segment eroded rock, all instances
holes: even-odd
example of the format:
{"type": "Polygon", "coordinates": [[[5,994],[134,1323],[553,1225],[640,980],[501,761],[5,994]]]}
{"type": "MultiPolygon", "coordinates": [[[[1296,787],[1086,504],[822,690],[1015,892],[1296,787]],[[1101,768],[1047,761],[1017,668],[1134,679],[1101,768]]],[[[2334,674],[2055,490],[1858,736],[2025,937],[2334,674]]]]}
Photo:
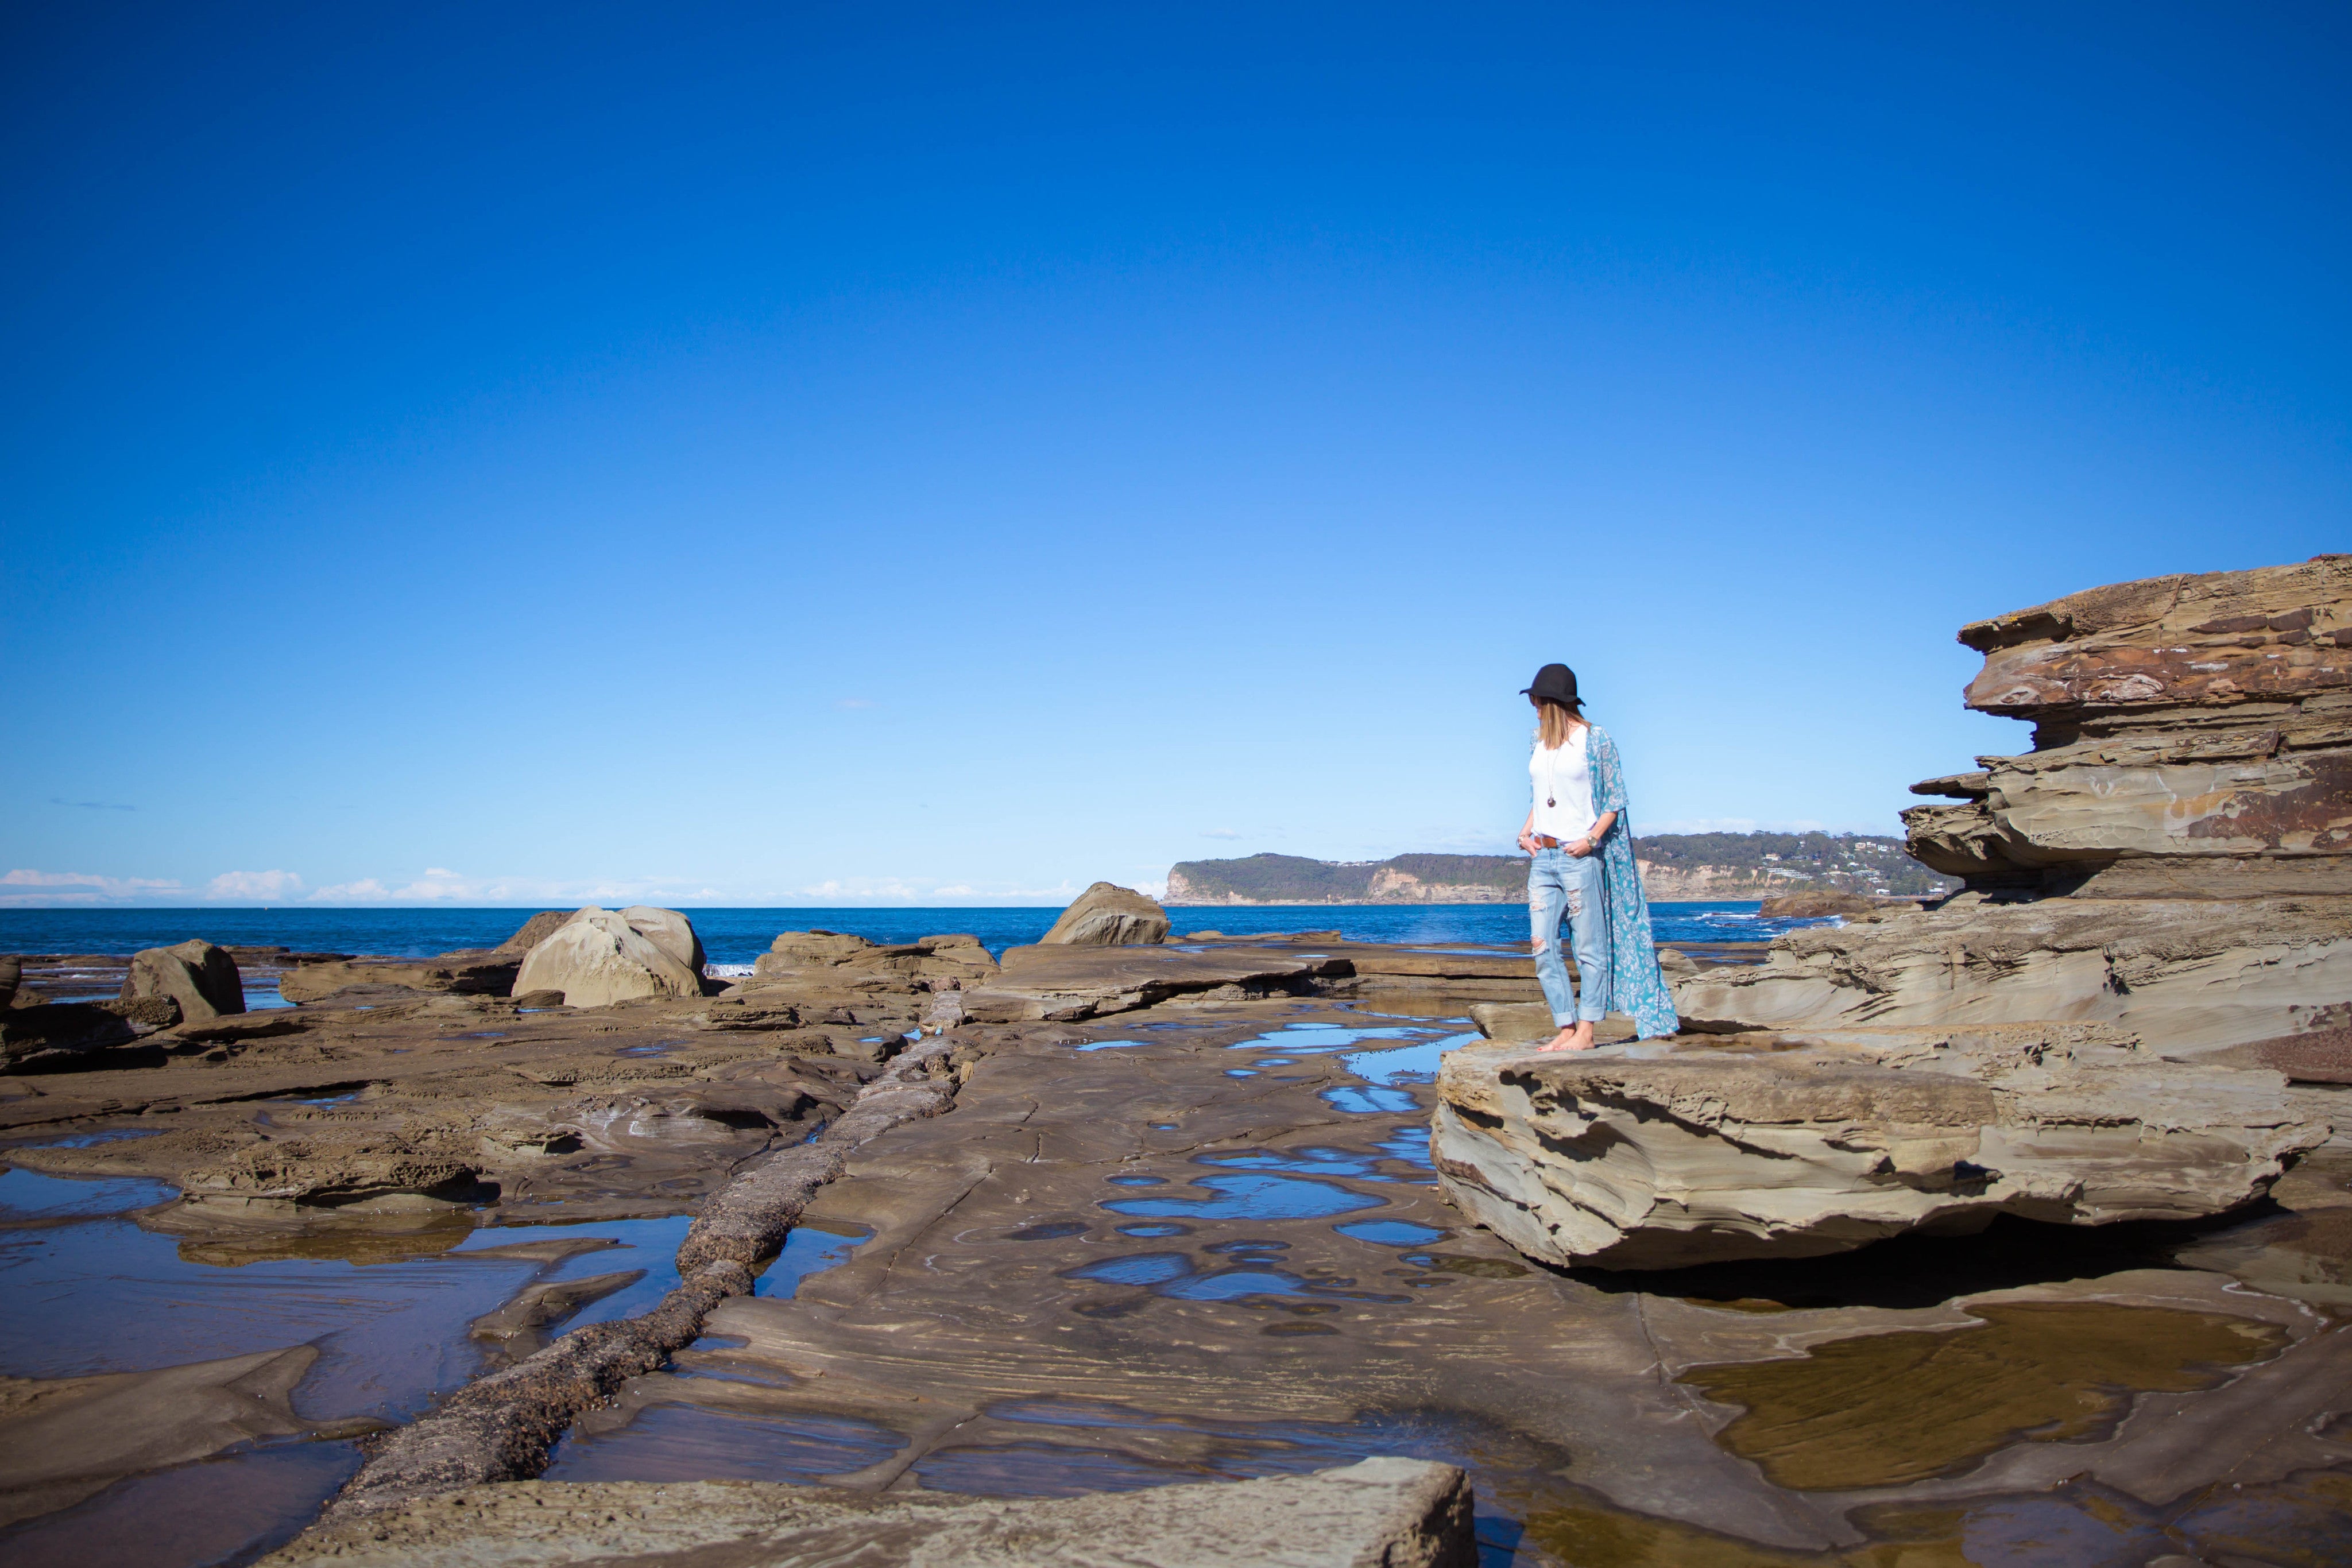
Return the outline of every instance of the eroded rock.
{"type": "Polygon", "coordinates": [[[1697,972],[1675,987],[1685,1029],[1722,1031],[1837,1024],[1957,1025],[2050,1020],[2113,1022],[2139,1033],[2159,1055],[2189,1054],[2330,1028],[2352,997],[2352,901],[2337,899],[2126,900],[2054,897],[2011,903],[1964,893],[1937,910],[1858,917],[1845,925],[1793,932],[1773,942],[1764,966],[1697,972]]]}
{"type": "Polygon", "coordinates": [[[995,977],[999,967],[976,936],[967,934],[933,935],[908,944],[877,944],[862,937],[820,930],[782,932],[754,965],[752,983],[759,985],[796,984],[820,991],[827,988],[872,991],[947,990],[984,984],[995,977]]]}
{"type": "Polygon", "coordinates": [[[144,949],[132,956],[119,998],[126,1003],[149,998],[167,999],[177,1008],[178,1020],[198,1022],[247,1011],[242,982],[235,959],[225,950],[199,938],[169,946],[144,949]]]}
{"type": "Polygon", "coordinates": [[[187,1170],[180,1178],[187,1201],[216,1210],[290,1206],[341,1207],[367,1203],[382,1208],[455,1203],[471,1195],[481,1168],[479,1163],[450,1148],[418,1145],[394,1135],[323,1130],[300,1137],[250,1142],[216,1162],[187,1170]]]}
{"type": "Polygon", "coordinates": [[[1109,946],[1152,945],[1165,942],[1170,927],[1168,913],[1159,903],[1138,892],[1104,882],[1097,882],[1072,903],[1040,940],[1042,946],[1109,946]]]}
{"type": "Polygon", "coordinates": [[[1906,811],[1909,852],[1930,867],[1966,877],[1967,890],[1923,915],[1859,917],[1843,931],[1803,931],[1780,939],[1759,971],[1708,974],[1676,988],[1680,1012],[1702,1029],[1775,1029],[1817,1020],[1926,1023],[2042,1019],[2120,1021],[2165,1054],[2248,1046],[2344,1027],[2352,999],[2352,555],[2257,570],[2164,578],[2104,587],[1964,627],[1960,641],[1987,655],[1968,706],[2035,722],[2034,749],[1914,786],[1915,792],[1958,801],[1906,811]]]}
{"type": "Polygon", "coordinates": [[[2330,1129],[2289,1109],[2283,1077],[2268,1071],[2154,1063],[2128,1032],[2096,1025],[2026,1024],[1970,1029],[1840,1029],[1551,1054],[1495,1045],[1450,1053],[1441,1071],[1432,1149],[1447,1198],[1528,1256],[1560,1266],[1656,1269],[1729,1260],[1835,1253],[1906,1231],[1967,1232],[2003,1212],[2057,1225],[2192,1218],[2225,1212],[2262,1196],[2299,1155],[2326,1141],[2330,1129]]]}

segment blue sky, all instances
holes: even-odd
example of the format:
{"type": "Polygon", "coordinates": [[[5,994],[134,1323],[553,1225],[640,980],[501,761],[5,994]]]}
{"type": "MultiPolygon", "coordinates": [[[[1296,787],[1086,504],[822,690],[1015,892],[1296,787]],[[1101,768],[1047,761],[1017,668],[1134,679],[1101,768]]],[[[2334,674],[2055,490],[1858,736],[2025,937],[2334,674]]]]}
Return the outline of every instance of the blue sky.
{"type": "Polygon", "coordinates": [[[294,6],[9,7],[0,33],[0,652],[11,703],[0,775],[0,898],[11,902],[1055,902],[1096,877],[1152,886],[1175,860],[1269,850],[1334,858],[1505,848],[1524,810],[1527,678],[1565,659],[1626,755],[1636,831],[1792,824],[1893,832],[1910,781],[2029,744],[2023,727],[1963,713],[1958,624],[2104,581],[2274,563],[2352,546],[2347,371],[2352,13],[2316,6],[294,6]]]}

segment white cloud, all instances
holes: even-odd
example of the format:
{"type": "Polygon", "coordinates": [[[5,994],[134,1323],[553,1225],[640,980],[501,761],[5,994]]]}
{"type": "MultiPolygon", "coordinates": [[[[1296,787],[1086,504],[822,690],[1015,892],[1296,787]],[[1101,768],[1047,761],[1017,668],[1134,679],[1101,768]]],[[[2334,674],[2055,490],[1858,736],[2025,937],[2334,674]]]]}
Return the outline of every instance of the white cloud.
{"type": "Polygon", "coordinates": [[[304,885],[303,879],[297,873],[281,869],[261,872],[229,872],[215,877],[208,883],[207,896],[214,899],[231,900],[278,900],[300,894],[304,885]]]}
{"type": "Polygon", "coordinates": [[[1238,840],[1244,836],[1238,831],[1231,829],[1213,829],[1204,831],[1202,836],[1212,839],[1227,840],[1238,840]]]}
{"type": "Polygon", "coordinates": [[[564,907],[593,903],[610,906],[641,903],[656,904],[718,895],[707,887],[698,894],[682,891],[688,883],[682,878],[628,880],[563,880],[509,877],[478,877],[448,868],[428,866],[421,875],[396,884],[373,877],[320,887],[309,894],[307,902],[323,904],[460,904],[564,907]]]}
{"type": "Polygon", "coordinates": [[[921,906],[932,900],[1012,904],[1068,903],[1080,890],[1066,881],[1054,887],[1025,887],[1002,883],[960,883],[922,887],[897,878],[836,878],[791,890],[786,896],[822,904],[854,906],[878,903],[905,904],[921,906]]]}
{"type": "Polygon", "coordinates": [[[86,873],[46,872],[33,869],[16,869],[0,876],[0,906],[22,907],[63,904],[90,904],[147,900],[184,891],[181,883],[169,879],[118,878],[86,873]]]}

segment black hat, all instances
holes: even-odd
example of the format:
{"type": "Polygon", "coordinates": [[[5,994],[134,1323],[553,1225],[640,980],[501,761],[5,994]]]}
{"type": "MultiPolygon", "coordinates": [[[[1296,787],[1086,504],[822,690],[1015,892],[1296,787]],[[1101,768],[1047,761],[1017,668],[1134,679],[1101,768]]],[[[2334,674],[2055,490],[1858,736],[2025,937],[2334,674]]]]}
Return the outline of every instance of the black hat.
{"type": "Polygon", "coordinates": [[[1579,701],[1577,679],[1573,671],[1564,664],[1556,663],[1544,665],[1538,673],[1529,687],[1522,692],[1538,699],[1572,705],[1579,701]]]}

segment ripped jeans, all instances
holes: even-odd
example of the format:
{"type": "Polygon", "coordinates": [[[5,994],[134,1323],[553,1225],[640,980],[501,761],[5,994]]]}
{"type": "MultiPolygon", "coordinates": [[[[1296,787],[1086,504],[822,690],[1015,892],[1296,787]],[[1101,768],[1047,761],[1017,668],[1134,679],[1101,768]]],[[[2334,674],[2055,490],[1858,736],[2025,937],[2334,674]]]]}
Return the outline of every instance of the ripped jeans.
{"type": "Polygon", "coordinates": [[[1601,1001],[1608,992],[1609,964],[1601,869],[1599,854],[1575,858],[1560,849],[1538,849],[1528,873],[1528,904],[1538,977],[1557,1026],[1566,1028],[1577,1021],[1599,1021],[1605,1012],[1601,1001]],[[1558,940],[1563,910],[1569,918],[1573,952],[1582,983],[1580,996],[1572,988],[1558,940]]]}

